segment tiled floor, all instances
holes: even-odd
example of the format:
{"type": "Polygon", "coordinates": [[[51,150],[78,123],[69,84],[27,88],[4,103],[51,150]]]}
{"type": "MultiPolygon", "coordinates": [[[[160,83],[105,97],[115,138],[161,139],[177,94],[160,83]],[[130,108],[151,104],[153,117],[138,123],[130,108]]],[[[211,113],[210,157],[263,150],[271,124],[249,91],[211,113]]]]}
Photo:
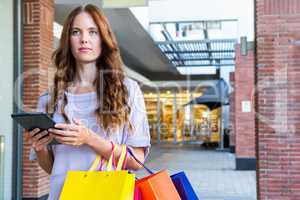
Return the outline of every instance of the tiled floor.
{"type": "MultiPolygon", "coordinates": [[[[199,146],[182,146],[165,144],[163,145],[153,145],[146,164],[152,169],[157,170],[167,168],[170,174],[171,174],[181,171],[185,171],[198,195],[200,200],[256,200],[256,178],[255,171],[235,171],[235,159],[234,154],[222,151],[210,150],[205,150],[199,146]]],[[[146,175],[145,171],[140,171],[136,174],[140,177],[146,175]]]]}

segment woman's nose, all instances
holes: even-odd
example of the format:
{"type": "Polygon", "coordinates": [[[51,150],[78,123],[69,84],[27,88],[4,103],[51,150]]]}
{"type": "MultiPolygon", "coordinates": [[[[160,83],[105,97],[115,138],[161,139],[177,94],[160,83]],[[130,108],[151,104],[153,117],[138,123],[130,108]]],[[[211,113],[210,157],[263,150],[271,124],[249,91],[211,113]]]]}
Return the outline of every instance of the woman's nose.
{"type": "Polygon", "coordinates": [[[81,43],[84,44],[86,44],[88,41],[88,33],[83,32],[81,39],[81,43]]]}
{"type": "Polygon", "coordinates": [[[82,44],[86,44],[87,42],[87,40],[83,39],[81,41],[82,44]]]}

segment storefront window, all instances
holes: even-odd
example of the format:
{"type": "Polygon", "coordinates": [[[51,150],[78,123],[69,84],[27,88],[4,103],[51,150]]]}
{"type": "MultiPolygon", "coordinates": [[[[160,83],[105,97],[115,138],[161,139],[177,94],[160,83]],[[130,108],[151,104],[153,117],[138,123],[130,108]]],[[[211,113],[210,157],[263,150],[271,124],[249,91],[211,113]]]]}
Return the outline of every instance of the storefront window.
{"type": "MultiPolygon", "coordinates": [[[[187,141],[201,142],[218,143],[220,139],[220,129],[221,109],[220,107],[210,110],[206,105],[198,104],[190,104],[191,99],[191,93],[187,91],[177,92],[166,90],[168,91],[162,92],[158,95],[151,92],[145,91],[144,95],[151,134],[152,141],[170,141],[183,142],[187,141]]],[[[201,96],[202,92],[196,92],[192,96],[197,97],[201,96]]]]}

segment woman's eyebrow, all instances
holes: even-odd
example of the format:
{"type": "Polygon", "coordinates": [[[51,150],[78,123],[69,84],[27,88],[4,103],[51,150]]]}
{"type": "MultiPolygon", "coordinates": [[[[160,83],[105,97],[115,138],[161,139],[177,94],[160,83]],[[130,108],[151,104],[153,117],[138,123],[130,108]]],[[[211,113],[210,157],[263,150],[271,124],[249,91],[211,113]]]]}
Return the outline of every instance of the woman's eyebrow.
{"type": "MultiPolygon", "coordinates": [[[[98,28],[96,27],[90,27],[86,29],[90,30],[98,30],[98,28]]],[[[76,29],[81,30],[81,28],[77,27],[72,27],[72,30],[76,29]]]]}
{"type": "Polygon", "coordinates": [[[92,30],[98,30],[98,28],[96,27],[90,27],[87,29],[92,30]]]}

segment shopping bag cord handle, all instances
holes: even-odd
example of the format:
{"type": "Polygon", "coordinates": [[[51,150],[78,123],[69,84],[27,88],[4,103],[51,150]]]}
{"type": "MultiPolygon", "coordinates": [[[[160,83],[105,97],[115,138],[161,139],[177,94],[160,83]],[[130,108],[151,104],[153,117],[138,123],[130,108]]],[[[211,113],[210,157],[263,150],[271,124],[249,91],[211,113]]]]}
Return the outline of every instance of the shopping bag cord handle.
{"type": "Polygon", "coordinates": [[[147,166],[138,159],[136,157],[133,153],[131,149],[128,147],[127,148],[127,149],[130,155],[134,158],[136,162],[140,164],[142,166],[143,166],[144,169],[150,174],[154,174],[154,172],[147,167],[145,167],[147,166]]]}

